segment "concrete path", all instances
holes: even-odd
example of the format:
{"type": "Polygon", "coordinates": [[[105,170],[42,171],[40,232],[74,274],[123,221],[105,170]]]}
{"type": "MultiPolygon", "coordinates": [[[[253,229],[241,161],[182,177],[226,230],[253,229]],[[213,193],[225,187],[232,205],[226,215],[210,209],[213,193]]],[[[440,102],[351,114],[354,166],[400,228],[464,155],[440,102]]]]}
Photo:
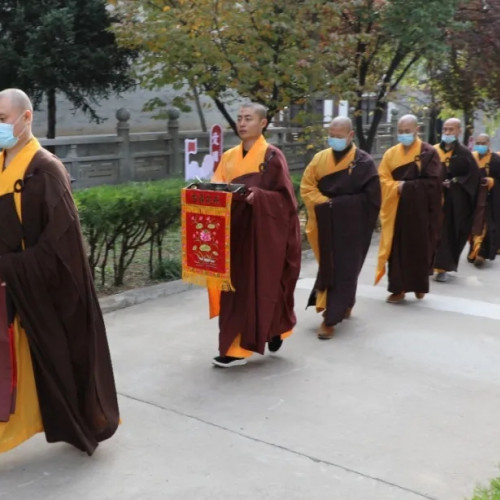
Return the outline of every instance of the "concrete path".
{"type": "MultiPolygon", "coordinates": [[[[471,496],[475,485],[499,474],[500,450],[500,262],[495,262],[480,271],[464,261],[457,275],[445,284],[431,282],[431,292],[422,302],[410,297],[404,305],[385,304],[385,283],[372,287],[377,245],[374,241],[361,277],[357,303],[352,318],[340,324],[332,341],[318,341],[314,332],[320,320],[313,310],[303,310],[316,270],[315,262],[306,258],[296,295],[298,320],[297,330],[276,355],[256,356],[245,366],[227,370],[212,368],[210,361],[217,352],[217,323],[207,319],[207,303],[204,289],[167,284],[145,292],[150,301],[105,314],[120,398],[123,423],[115,437],[102,444],[91,459],[65,444],[48,445],[41,434],[0,458],[0,499],[185,500],[239,499],[252,500],[374,500],[463,499],[471,496]]],[[[141,302],[141,292],[136,291],[133,299],[108,299],[106,309],[113,303],[141,302]]]]}

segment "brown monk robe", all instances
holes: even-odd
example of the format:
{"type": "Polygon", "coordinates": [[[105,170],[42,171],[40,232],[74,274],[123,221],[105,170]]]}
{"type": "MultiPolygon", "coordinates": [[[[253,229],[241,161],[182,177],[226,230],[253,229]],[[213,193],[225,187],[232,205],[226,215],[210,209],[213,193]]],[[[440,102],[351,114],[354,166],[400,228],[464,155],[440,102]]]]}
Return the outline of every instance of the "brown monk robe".
{"type": "Polygon", "coordinates": [[[443,184],[444,188],[443,221],[441,235],[436,254],[434,266],[437,273],[436,281],[447,282],[447,271],[457,271],[461,253],[471,233],[473,217],[479,183],[479,169],[470,151],[458,142],[457,138],[461,132],[460,122],[456,119],[448,119],[443,126],[443,140],[436,147],[442,163],[445,168],[446,178],[443,184]],[[451,121],[451,129],[447,127],[451,121]]]}
{"type": "Polygon", "coordinates": [[[285,157],[279,149],[267,143],[261,133],[267,121],[265,107],[255,103],[250,103],[241,107],[238,117],[238,128],[242,143],[224,154],[212,180],[218,182],[246,184],[250,194],[245,201],[233,200],[231,212],[231,279],[235,292],[220,292],[209,288],[211,317],[219,315],[219,356],[213,359],[213,365],[225,368],[240,365],[254,352],[263,354],[267,342],[270,350],[275,351],[281,346],[282,339],[288,336],[296,322],[293,294],[300,270],[301,254],[300,229],[295,196],[285,157]]]}
{"type": "Polygon", "coordinates": [[[356,147],[352,142],[353,134],[351,121],[347,118],[337,116],[329,127],[331,147],[316,154],[304,173],[301,183],[301,195],[308,212],[308,219],[306,233],[319,265],[317,278],[307,306],[315,305],[318,312],[323,312],[323,322],[318,331],[318,339],[330,339],[333,335],[333,326],[350,316],[355,300],[358,278],[368,250],[380,207],[380,185],[376,167],[371,156],[356,147]]]}
{"type": "Polygon", "coordinates": [[[481,183],[479,188],[476,208],[472,230],[471,248],[468,257],[469,262],[473,262],[477,267],[481,267],[486,259],[494,260],[500,245],[500,155],[489,150],[490,140],[488,134],[480,134],[477,138],[473,155],[480,169],[481,183]]]}
{"type": "Polygon", "coordinates": [[[415,292],[416,297],[420,299],[429,291],[429,275],[432,275],[434,257],[441,227],[441,217],[442,183],[444,174],[439,157],[434,147],[422,141],[417,137],[418,125],[415,115],[405,115],[398,123],[399,135],[401,142],[384,153],[379,169],[382,191],[381,223],[382,229],[375,283],[379,282],[385,272],[385,266],[388,261],[388,290],[391,294],[386,300],[391,303],[397,303],[403,300],[406,292],[415,292]]]}
{"type": "MultiPolygon", "coordinates": [[[[26,95],[16,88],[0,92],[0,117],[4,123],[14,124],[15,146],[6,146],[0,157],[0,277],[4,281],[8,305],[8,320],[11,337],[12,364],[11,377],[16,389],[16,400],[10,416],[0,423],[0,451],[11,449],[37,432],[44,431],[48,442],[65,441],[92,455],[99,442],[112,436],[118,425],[119,415],[113,375],[103,319],[95,293],[81,234],[78,216],[71,193],[68,175],[60,161],[41,147],[31,133],[32,107],[26,95]]],[[[5,322],[1,322],[0,333],[5,330],[5,322]]],[[[0,350],[6,347],[0,342],[0,350]]]]}

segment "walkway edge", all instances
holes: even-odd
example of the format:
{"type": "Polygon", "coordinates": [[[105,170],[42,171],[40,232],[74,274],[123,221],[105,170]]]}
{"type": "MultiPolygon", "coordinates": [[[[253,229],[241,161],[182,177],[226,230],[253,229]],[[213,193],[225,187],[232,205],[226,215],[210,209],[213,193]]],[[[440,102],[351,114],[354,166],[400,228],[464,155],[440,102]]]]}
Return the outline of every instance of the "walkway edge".
{"type": "MultiPolygon", "coordinates": [[[[194,285],[186,283],[181,280],[176,280],[129,290],[113,295],[102,297],[99,301],[103,314],[105,314],[136,305],[152,300],[187,291],[196,288],[200,288],[194,285]]],[[[302,260],[308,260],[314,258],[312,250],[307,249],[302,252],[302,260]]]]}
{"type": "Polygon", "coordinates": [[[128,290],[117,294],[100,298],[99,301],[103,314],[105,314],[136,305],[152,300],[187,291],[195,288],[194,285],[186,283],[181,280],[176,280],[140,288],[128,290]]]}

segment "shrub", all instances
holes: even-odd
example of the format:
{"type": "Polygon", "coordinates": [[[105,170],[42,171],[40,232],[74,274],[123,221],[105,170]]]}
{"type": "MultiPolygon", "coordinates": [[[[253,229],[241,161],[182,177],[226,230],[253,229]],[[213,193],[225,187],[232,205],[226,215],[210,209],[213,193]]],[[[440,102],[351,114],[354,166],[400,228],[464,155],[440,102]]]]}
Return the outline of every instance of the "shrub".
{"type": "Polygon", "coordinates": [[[483,487],[479,486],[474,490],[474,495],[470,500],[500,500],[500,477],[491,480],[489,487],[483,487]]]}
{"type": "Polygon", "coordinates": [[[139,248],[149,245],[149,273],[151,278],[155,268],[161,266],[163,261],[162,244],[167,231],[178,228],[180,221],[180,190],[185,184],[182,179],[169,179],[160,181],[128,184],[113,186],[100,186],[74,192],[78,208],[83,232],[88,244],[89,262],[94,279],[98,269],[100,271],[101,285],[105,285],[106,275],[105,270],[112,262],[113,276],[113,285],[118,286],[123,284],[124,275],[139,248]]]}
{"type": "Polygon", "coordinates": [[[155,279],[160,279],[169,281],[174,280],[180,279],[182,276],[182,265],[180,259],[171,258],[167,258],[158,263],[155,269],[152,277],[155,279]]]}
{"type": "Polygon", "coordinates": [[[303,172],[294,172],[292,173],[291,174],[291,178],[294,189],[298,204],[298,206],[299,214],[303,209],[304,211],[305,206],[301,197],[300,192],[300,183],[302,178],[303,172]]]}

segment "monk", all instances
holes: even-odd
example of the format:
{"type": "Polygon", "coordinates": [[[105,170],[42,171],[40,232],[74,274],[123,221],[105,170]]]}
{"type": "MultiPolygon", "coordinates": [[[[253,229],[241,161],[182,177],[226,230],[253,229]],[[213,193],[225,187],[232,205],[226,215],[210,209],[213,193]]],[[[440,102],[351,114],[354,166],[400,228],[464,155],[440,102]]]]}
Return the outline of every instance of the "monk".
{"type": "Polygon", "coordinates": [[[386,301],[394,304],[404,301],[406,292],[414,292],[417,299],[422,299],[429,290],[429,275],[433,275],[433,263],[441,226],[441,213],[442,185],[444,174],[440,159],[434,147],[422,141],[418,136],[419,129],[417,118],[413,115],[407,114],[398,121],[398,139],[399,143],[386,151],[379,166],[379,171],[382,188],[381,224],[382,228],[375,282],[377,284],[385,273],[385,267],[388,262],[388,290],[390,294],[386,301]]]}
{"type": "Polygon", "coordinates": [[[358,278],[368,250],[380,207],[380,185],[377,170],[373,160],[367,153],[357,148],[353,142],[354,134],[351,120],[346,117],[336,117],[330,124],[328,142],[330,147],[316,154],[304,172],[300,188],[308,215],[306,234],[319,264],[317,278],[308,303],[316,307],[316,312],[323,312],[323,320],[318,331],[318,338],[323,340],[333,338],[335,325],[345,319],[350,317],[355,301],[358,278]]]}
{"type": "Polygon", "coordinates": [[[479,168],[470,151],[458,141],[462,130],[461,121],[456,118],[449,118],[443,125],[441,141],[436,147],[445,171],[446,178],[443,182],[444,193],[443,216],[444,216],[441,234],[434,265],[436,274],[434,279],[439,282],[446,282],[448,278],[448,271],[457,271],[460,256],[471,232],[479,183],[479,168]]]}
{"type": "Polygon", "coordinates": [[[68,174],[61,162],[41,146],[32,133],[33,107],[25,93],[16,88],[0,91],[0,193],[0,345],[0,452],[10,450],[37,433],[44,431],[48,442],[64,441],[91,455],[101,441],[111,437],[117,428],[119,416],[115,386],[103,319],[96,296],[82,239],[78,216],[72,197],[68,174]]]}
{"type": "Polygon", "coordinates": [[[486,260],[494,260],[500,245],[500,155],[491,151],[490,146],[490,138],[488,134],[482,133],[477,136],[475,143],[473,155],[480,169],[481,184],[479,188],[475,215],[472,230],[472,237],[471,246],[467,260],[477,267],[482,267],[486,260]]]}
{"type": "Polygon", "coordinates": [[[244,200],[233,200],[231,212],[231,279],[235,292],[222,292],[209,288],[210,317],[219,316],[219,355],[212,360],[215,366],[225,368],[243,365],[253,353],[264,354],[266,343],[270,352],[276,352],[281,346],[284,338],[290,335],[296,322],[293,294],[300,270],[301,256],[301,239],[296,200],[285,157],[279,149],[267,143],[262,133],[267,125],[267,110],[263,105],[256,103],[247,103],[240,108],[237,118],[237,128],[241,143],[223,154],[221,161],[212,179],[215,182],[245,184],[248,194],[244,200]]]}

